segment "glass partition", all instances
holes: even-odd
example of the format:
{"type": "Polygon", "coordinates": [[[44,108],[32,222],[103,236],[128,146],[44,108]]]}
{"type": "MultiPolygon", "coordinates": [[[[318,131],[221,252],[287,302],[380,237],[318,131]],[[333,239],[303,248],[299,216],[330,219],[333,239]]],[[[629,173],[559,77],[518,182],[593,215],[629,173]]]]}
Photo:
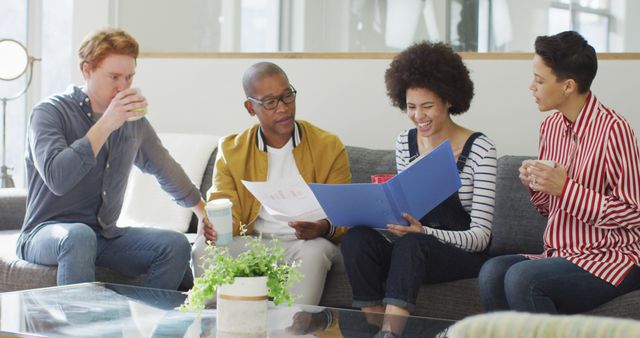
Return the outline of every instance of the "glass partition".
{"type": "Polygon", "coordinates": [[[128,30],[140,40],[144,52],[378,52],[401,50],[417,40],[447,41],[457,51],[484,52],[531,52],[535,37],[572,29],[581,32],[599,52],[640,52],[640,36],[634,33],[640,30],[640,24],[632,15],[640,12],[640,1],[632,0],[186,0],[178,2],[170,0],[155,0],[151,11],[148,0],[112,0],[116,25],[128,30]]]}

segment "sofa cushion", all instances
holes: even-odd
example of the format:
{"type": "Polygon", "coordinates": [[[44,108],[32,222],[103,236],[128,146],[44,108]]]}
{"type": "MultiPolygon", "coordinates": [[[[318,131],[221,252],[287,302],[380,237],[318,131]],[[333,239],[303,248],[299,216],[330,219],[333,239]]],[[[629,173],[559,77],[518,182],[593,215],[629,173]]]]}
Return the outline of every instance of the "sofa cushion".
{"type": "Polygon", "coordinates": [[[640,290],[636,290],[623,295],[622,295],[591,310],[585,313],[592,315],[594,315],[623,318],[630,318],[640,320],[640,305],[640,290]]]}
{"type": "Polygon", "coordinates": [[[346,150],[348,155],[352,178],[352,183],[371,183],[371,176],[376,174],[395,173],[397,172],[395,160],[395,151],[391,150],[377,150],[359,147],[346,146],[346,150]]]}
{"type": "Polygon", "coordinates": [[[490,246],[490,254],[493,256],[517,253],[541,253],[543,247],[542,238],[546,223],[546,218],[540,215],[530,202],[530,196],[528,190],[523,186],[518,177],[519,173],[519,168],[523,160],[533,158],[524,156],[501,156],[498,161],[496,188],[495,212],[492,233],[492,240],[490,246]]]}
{"type": "Polygon", "coordinates": [[[26,195],[27,193],[25,189],[17,188],[4,188],[0,190],[0,214],[0,230],[20,230],[24,219],[26,207],[26,195]]]}
{"type": "MultiPolygon", "coordinates": [[[[131,172],[126,193],[121,216],[118,222],[118,226],[145,226],[176,230],[185,233],[188,229],[192,214],[189,209],[178,206],[168,194],[161,189],[155,177],[143,173],[135,167],[131,172]]],[[[197,185],[201,184],[204,173],[203,171],[211,155],[211,150],[215,148],[219,137],[214,135],[182,134],[163,133],[159,135],[163,145],[182,167],[189,178],[197,185]]]]}
{"type": "Polygon", "coordinates": [[[3,231],[0,231],[0,243],[3,243],[0,246],[0,256],[9,258],[14,259],[12,258],[17,258],[15,251],[16,251],[16,247],[17,239],[20,234],[20,230],[7,230],[3,231]]]}

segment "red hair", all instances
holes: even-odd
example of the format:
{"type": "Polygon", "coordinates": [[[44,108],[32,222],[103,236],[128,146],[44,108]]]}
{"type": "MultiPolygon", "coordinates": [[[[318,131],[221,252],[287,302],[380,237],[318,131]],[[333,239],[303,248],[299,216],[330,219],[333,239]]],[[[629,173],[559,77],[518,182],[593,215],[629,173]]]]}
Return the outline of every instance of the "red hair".
{"type": "Polygon", "coordinates": [[[137,42],[133,37],[123,30],[114,28],[105,28],[94,33],[86,37],[79,48],[78,54],[80,61],[80,69],[86,63],[92,70],[99,66],[102,61],[108,56],[112,54],[126,55],[137,59],[139,52],[139,46],[137,42]]]}

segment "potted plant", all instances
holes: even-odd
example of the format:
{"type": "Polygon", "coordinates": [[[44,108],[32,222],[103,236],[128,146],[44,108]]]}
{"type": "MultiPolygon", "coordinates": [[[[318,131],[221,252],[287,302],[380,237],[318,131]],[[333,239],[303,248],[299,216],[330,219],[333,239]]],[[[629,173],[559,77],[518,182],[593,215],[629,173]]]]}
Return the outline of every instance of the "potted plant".
{"type": "MultiPolygon", "coordinates": [[[[291,305],[294,299],[288,290],[293,282],[300,280],[301,274],[296,268],[299,263],[295,262],[287,263],[284,258],[284,248],[274,245],[267,245],[258,237],[249,237],[247,241],[248,250],[233,258],[225,246],[207,246],[206,251],[206,256],[204,260],[205,272],[194,280],[194,286],[188,293],[185,303],[180,307],[181,311],[202,311],[207,301],[217,295],[217,330],[225,332],[242,333],[259,333],[266,332],[266,324],[267,302],[269,297],[276,305],[284,303],[291,305]]],[[[241,227],[241,236],[245,236],[246,228],[241,227]]]]}

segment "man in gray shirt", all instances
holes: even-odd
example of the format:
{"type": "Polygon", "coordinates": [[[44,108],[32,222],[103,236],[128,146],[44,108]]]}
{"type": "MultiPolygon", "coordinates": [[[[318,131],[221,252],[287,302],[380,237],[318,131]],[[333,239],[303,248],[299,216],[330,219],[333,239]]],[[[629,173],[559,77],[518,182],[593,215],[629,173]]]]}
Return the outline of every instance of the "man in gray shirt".
{"type": "Polygon", "coordinates": [[[84,87],[71,86],[67,92],[46,99],[34,108],[29,129],[26,162],[28,189],[27,211],[17,248],[18,257],[33,263],[58,266],[57,277],[58,285],[95,281],[95,266],[103,266],[126,275],[146,274],[145,286],[166,289],[177,289],[188,266],[190,246],[184,235],[173,231],[148,228],[120,228],[116,225],[122,206],[127,180],[133,164],[144,172],[154,175],[164,190],[172,196],[180,206],[191,208],[205,225],[201,230],[208,239],[215,240],[215,232],[206,218],[203,201],[198,190],[163,146],[147,119],[143,118],[147,104],[146,99],[130,88],[135,72],[138,44],[128,33],[116,29],[104,29],[86,38],[79,49],[80,65],[86,83],[84,87]]]}

